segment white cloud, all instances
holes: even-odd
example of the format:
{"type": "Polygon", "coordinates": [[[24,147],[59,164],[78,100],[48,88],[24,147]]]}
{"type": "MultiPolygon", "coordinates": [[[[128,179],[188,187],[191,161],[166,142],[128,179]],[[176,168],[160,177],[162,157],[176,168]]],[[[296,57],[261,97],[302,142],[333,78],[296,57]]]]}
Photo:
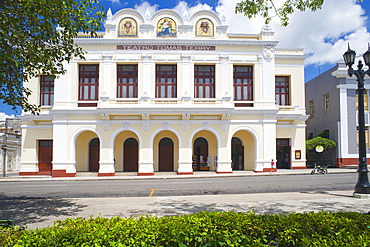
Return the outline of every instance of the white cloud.
{"type": "MultiPolygon", "coordinates": [[[[296,12],[290,17],[290,21],[288,27],[281,27],[280,22],[278,18],[273,18],[271,25],[275,32],[275,39],[279,41],[278,47],[287,48],[304,48],[304,52],[309,55],[305,62],[307,64],[317,64],[334,63],[342,59],[342,55],[347,49],[347,43],[349,42],[352,49],[357,50],[359,54],[367,50],[366,44],[370,39],[370,34],[365,25],[366,18],[365,13],[360,5],[356,4],[356,0],[326,0],[322,9],[315,12],[296,12]]],[[[257,17],[250,20],[242,14],[235,14],[235,7],[239,0],[220,0],[219,5],[216,9],[224,8],[229,26],[228,32],[243,33],[259,33],[264,23],[263,17],[257,17]]],[[[281,0],[274,0],[278,7],[283,1],[281,0]]]]}
{"type": "Polygon", "coordinates": [[[114,7],[114,5],[117,6],[121,6],[120,0],[106,0],[110,2],[111,2],[114,7]]]}
{"type": "Polygon", "coordinates": [[[347,49],[347,43],[351,43],[351,48],[363,52],[367,51],[366,44],[369,39],[370,35],[365,26],[366,17],[364,17],[364,10],[357,4],[355,0],[326,0],[322,9],[315,12],[297,12],[291,16],[289,26],[285,28],[280,26],[276,20],[272,25],[273,29],[276,31],[275,38],[280,41],[279,47],[299,47],[304,48],[305,53],[310,55],[305,62],[307,64],[315,64],[334,63],[342,59],[342,55],[347,49]]]}
{"type": "MultiPolygon", "coordinates": [[[[279,41],[278,47],[285,48],[304,48],[304,52],[309,55],[305,62],[307,64],[315,64],[334,63],[342,59],[342,55],[346,50],[349,41],[352,49],[357,49],[362,52],[366,51],[366,44],[369,39],[370,35],[365,26],[365,20],[364,11],[360,5],[356,4],[356,0],[326,0],[322,9],[315,12],[305,11],[307,12],[295,12],[290,18],[288,27],[281,27],[280,22],[278,18],[273,18],[271,25],[275,33],[275,39],[279,41]]],[[[241,14],[235,14],[235,7],[239,0],[220,0],[219,5],[224,7],[229,27],[228,32],[259,33],[264,23],[264,18],[258,17],[250,20],[241,14]]],[[[282,0],[274,0],[276,5],[281,7],[282,0]]]]}
{"type": "MultiPolygon", "coordinates": [[[[178,4],[172,9],[174,10],[182,16],[185,10],[187,10],[189,15],[189,17],[194,13],[200,10],[212,10],[212,7],[206,4],[203,4],[199,3],[196,5],[191,7],[187,2],[183,1],[179,1],[178,4]]],[[[139,5],[135,5],[134,8],[144,16],[147,8],[149,8],[150,14],[153,15],[158,9],[159,5],[155,4],[156,5],[152,5],[148,2],[144,1],[139,5]]]]}
{"type": "Polygon", "coordinates": [[[158,6],[157,4],[153,5],[152,5],[149,3],[145,1],[144,1],[139,5],[135,5],[134,8],[135,9],[140,13],[141,13],[144,18],[147,9],[149,9],[150,14],[152,15],[158,10],[158,6]]]}
{"type": "Polygon", "coordinates": [[[204,4],[198,3],[198,4],[194,6],[189,8],[188,10],[189,16],[190,16],[196,12],[200,10],[212,10],[214,9],[210,6],[206,4],[204,4]]]}

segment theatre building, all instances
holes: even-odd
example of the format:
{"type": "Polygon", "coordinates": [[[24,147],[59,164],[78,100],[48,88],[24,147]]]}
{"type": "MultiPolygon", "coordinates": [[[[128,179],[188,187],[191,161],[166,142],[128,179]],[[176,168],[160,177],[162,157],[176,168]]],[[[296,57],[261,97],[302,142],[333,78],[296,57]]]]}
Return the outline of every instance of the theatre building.
{"type": "Polygon", "coordinates": [[[201,10],[190,16],[186,11],[183,16],[172,10],[160,10],[151,15],[148,10],[144,16],[132,9],[122,9],[113,15],[109,9],[103,30],[95,38],[82,34],[75,38],[75,43],[87,51],[84,60],[75,57],[70,63],[65,63],[67,73],[59,76],[42,75],[29,81],[28,87],[33,91],[30,102],[41,106],[40,115],[22,114],[22,158],[20,175],[46,175],[72,177],[79,172],[94,172],[101,176],[113,176],[117,173],[134,172],[138,175],[153,175],[157,172],[176,172],[180,175],[191,175],[195,171],[211,171],[219,173],[231,173],[238,170],[248,170],[258,172],[270,172],[272,159],[277,161],[277,169],[297,169],[306,168],[305,148],[305,122],[306,118],[304,91],[304,55],[302,49],[288,49],[276,48],[278,41],[274,41],[274,31],[268,26],[263,26],[259,34],[229,33],[227,21],[223,13],[201,10]]]}

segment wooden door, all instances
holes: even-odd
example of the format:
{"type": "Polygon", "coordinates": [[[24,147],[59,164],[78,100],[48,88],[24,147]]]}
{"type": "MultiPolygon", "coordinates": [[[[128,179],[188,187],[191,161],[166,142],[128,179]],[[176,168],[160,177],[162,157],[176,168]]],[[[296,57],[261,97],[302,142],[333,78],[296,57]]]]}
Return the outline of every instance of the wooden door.
{"type": "Polygon", "coordinates": [[[39,140],[39,155],[38,160],[39,162],[38,167],[39,165],[39,170],[38,174],[41,175],[51,175],[52,169],[52,157],[53,145],[53,141],[51,140],[39,140]]]}
{"type": "Polygon", "coordinates": [[[91,140],[89,146],[89,172],[98,172],[99,168],[100,149],[100,145],[99,138],[95,138],[91,140]]]}
{"type": "Polygon", "coordinates": [[[124,143],[124,158],[123,171],[128,172],[137,172],[138,170],[138,143],[136,139],[132,138],[128,138],[124,143]]]}
{"type": "Polygon", "coordinates": [[[174,171],[174,146],[173,141],[169,138],[163,138],[159,143],[159,171],[174,171]]]}

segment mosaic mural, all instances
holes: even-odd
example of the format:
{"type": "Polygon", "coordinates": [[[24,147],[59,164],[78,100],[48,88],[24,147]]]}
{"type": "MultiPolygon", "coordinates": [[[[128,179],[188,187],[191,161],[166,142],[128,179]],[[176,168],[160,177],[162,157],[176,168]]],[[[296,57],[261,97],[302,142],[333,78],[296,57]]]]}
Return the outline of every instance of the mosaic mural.
{"type": "Polygon", "coordinates": [[[121,37],[137,37],[137,25],[136,21],[132,18],[126,17],[128,18],[124,18],[120,21],[119,26],[118,36],[121,37]]]}
{"type": "Polygon", "coordinates": [[[214,35],[214,27],[212,21],[211,21],[208,19],[203,18],[203,19],[198,20],[198,21],[196,24],[196,36],[205,37],[213,37],[214,35]]]}
{"type": "Polygon", "coordinates": [[[163,19],[159,20],[157,27],[157,37],[176,37],[176,23],[170,18],[161,18],[163,19]]]}

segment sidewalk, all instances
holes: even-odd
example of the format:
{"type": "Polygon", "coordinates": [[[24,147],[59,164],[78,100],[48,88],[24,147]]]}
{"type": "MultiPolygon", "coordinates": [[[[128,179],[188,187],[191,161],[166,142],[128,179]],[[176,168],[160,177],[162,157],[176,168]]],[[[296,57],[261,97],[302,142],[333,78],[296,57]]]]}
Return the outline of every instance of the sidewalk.
{"type": "MultiPolygon", "coordinates": [[[[0,177],[0,182],[20,182],[43,181],[59,181],[72,180],[76,181],[91,180],[131,180],[154,179],[175,179],[198,178],[225,177],[237,177],[260,176],[268,176],[291,175],[308,175],[312,172],[312,168],[308,169],[299,169],[295,170],[283,169],[278,169],[278,171],[274,173],[265,172],[243,171],[233,171],[233,173],[219,174],[213,171],[202,171],[196,172],[192,175],[179,175],[175,172],[155,172],[155,176],[137,176],[137,173],[116,172],[115,176],[109,177],[98,177],[97,173],[89,172],[77,172],[75,177],[66,177],[58,178],[60,177],[53,178],[50,176],[24,176],[20,177],[18,172],[12,172],[6,173],[6,177],[0,177]]],[[[329,168],[327,173],[356,173],[357,169],[353,167],[348,168],[329,168]]]]}
{"type": "MultiPolygon", "coordinates": [[[[352,189],[344,191],[321,191],[277,193],[240,194],[181,196],[159,196],[141,197],[119,197],[97,198],[31,198],[25,197],[15,198],[7,197],[0,199],[0,219],[13,219],[15,225],[22,225],[32,229],[51,226],[55,220],[63,220],[68,217],[72,218],[81,217],[87,218],[100,216],[110,218],[115,216],[124,217],[143,215],[169,216],[183,214],[195,213],[208,210],[246,212],[253,210],[257,213],[281,213],[318,211],[322,210],[329,211],[353,211],[365,213],[370,211],[369,200],[354,198],[352,189]]],[[[128,175],[119,172],[115,177],[93,177],[91,173],[80,173],[74,178],[52,178],[47,176],[29,177],[20,177],[15,173],[9,173],[7,177],[1,178],[0,182],[31,181],[82,180],[125,179],[170,179],[175,178],[180,179],[206,177],[245,176],[269,176],[310,174],[311,168],[302,170],[278,170],[276,174],[264,173],[255,173],[251,171],[236,171],[232,174],[217,174],[213,172],[198,172],[193,175],[184,175],[180,176],[175,173],[156,173],[155,176],[139,177],[134,174],[128,175]]],[[[357,169],[345,169],[333,168],[329,170],[329,174],[338,173],[355,173],[357,169]]],[[[318,174],[314,176],[323,176],[318,174]]]]}
{"type": "Polygon", "coordinates": [[[328,211],[352,211],[364,213],[370,211],[369,200],[363,199],[357,199],[352,196],[353,191],[332,191],[324,192],[313,191],[311,192],[273,193],[247,194],[211,195],[160,197],[155,196],[149,197],[81,198],[28,198],[4,199],[0,200],[0,218],[5,219],[12,219],[15,225],[22,225],[32,229],[52,226],[55,220],[63,220],[67,218],[83,217],[87,219],[91,216],[96,217],[98,216],[110,218],[116,216],[123,218],[133,216],[144,215],[170,216],[184,214],[196,213],[200,211],[223,211],[248,212],[253,210],[257,213],[282,213],[319,211],[323,210],[328,211]]]}

